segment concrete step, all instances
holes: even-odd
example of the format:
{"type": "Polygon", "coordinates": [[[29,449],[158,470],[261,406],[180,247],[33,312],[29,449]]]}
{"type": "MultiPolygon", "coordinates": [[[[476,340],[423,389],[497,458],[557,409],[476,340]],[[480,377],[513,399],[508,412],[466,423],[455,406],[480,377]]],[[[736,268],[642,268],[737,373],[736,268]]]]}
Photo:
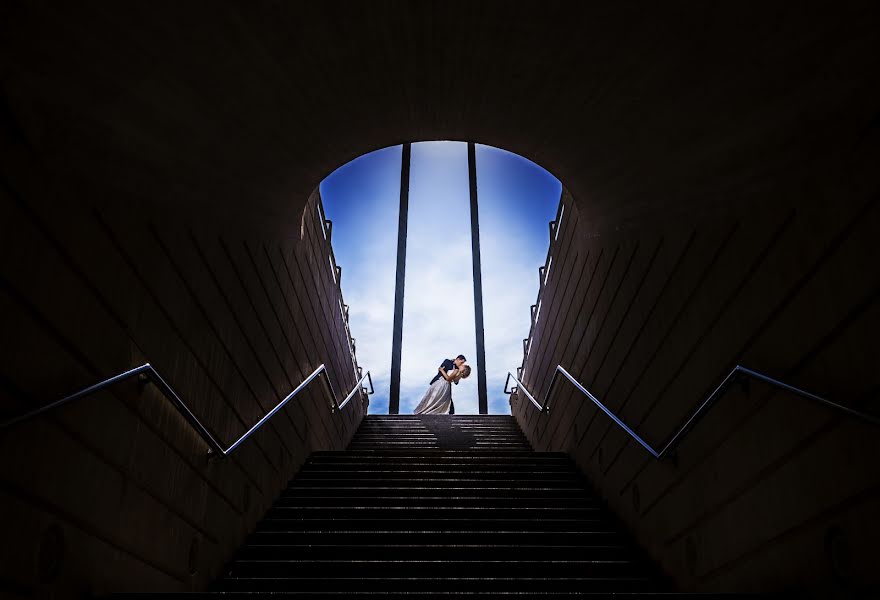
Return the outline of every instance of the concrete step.
{"type": "Polygon", "coordinates": [[[357,460],[337,461],[309,461],[303,467],[301,472],[308,472],[321,470],[326,471],[334,470],[341,471],[376,471],[397,469],[424,470],[468,470],[472,472],[483,472],[502,469],[508,472],[525,472],[530,471],[571,473],[571,466],[565,462],[541,464],[533,462],[524,462],[500,461],[490,462],[486,461],[472,462],[450,460],[442,461],[405,460],[387,459],[380,461],[357,460]]]}
{"type": "Polygon", "coordinates": [[[429,516],[433,513],[441,513],[445,516],[465,518],[490,516],[494,518],[515,518],[520,516],[557,518],[561,515],[592,517],[597,514],[608,517],[598,505],[586,506],[584,502],[577,506],[563,507],[544,501],[540,506],[527,507],[518,505],[505,507],[489,506],[483,501],[462,503],[444,498],[433,504],[425,501],[408,498],[397,502],[385,502],[375,505],[355,504],[340,507],[338,502],[331,502],[324,505],[313,503],[302,506],[293,506],[276,502],[266,515],[270,516],[271,511],[280,511],[279,516],[283,515],[288,518],[292,516],[314,516],[319,512],[334,511],[333,515],[342,517],[353,511],[360,511],[357,516],[368,516],[387,511],[389,515],[422,516],[429,516]]]}
{"type": "Polygon", "coordinates": [[[433,592],[439,589],[451,592],[497,591],[510,592],[562,592],[576,590],[599,592],[646,592],[657,588],[656,582],[647,577],[632,576],[604,577],[575,576],[555,577],[492,577],[486,576],[464,577],[451,575],[434,577],[407,576],[401,573],[398,577],[364,577],[348,576],[344,571],[331,578],[325,576],[309,577],[234,577],[224,578],[222,588],[223,592],[276,592],[280,591],[313,592],[370,592],[379,593],[394,592],[433,592]]]}
{"type": "MultiPolygon", "coordinates": [[[[595,592],[571,590],[565,591],[474,591],[470,592],[454,591],[436,591],[381,592],[346,590],[339,591],[327,590],[317,592],[301,591],[272,591],[272,597],[289,598],[299,600],[320,600],[329,598],[372,597],[388,600],[536,600],[547,598],[555,598],[597,600],[753,600],[762,596],[735,594],[688,593],[653,591],[637,591],[595,592]]],[[[135,593],[115,594],[114,598],[137,600],[160,598],[167,600],[215,600],[222,597],[223,600],[253,600],[256,596],[251,592],[236,592],[222,591],[222,596],[212,592],[198,593],[181,592],[164,594],[156,593],[135,593]]]]}
{"type": "Polygon", "coordinates": [[[401,516],[365,517],[343,517],[335,518],[266,516],[257,525],[257,532],[273,531],[290,532],[325,531],[329,532],[341,529],[348,531],[383,532],[415,532],[428,531],[473,532],[487,533],[516,531],[522,532],[613,532],[616,528],[606,518],[571,518],[561,517],[553,519],[544,517],[536,518],[523,517],[511,518],[493,518],[489,517],[471,518],[439,516],[435,518],[401,516]]]}
{"type": "Polygon", "coordinates": [[[348,458],[359,457],[391,457],[434,458],[438,459],[453,458],[473,460],[509,458],[514,458],[538,461],[545,460],[570,460],[566,454],[551,452],[536,452],[530,449],[504,450],[443,449],[437,448],[413,449],[405,448],[385,449],[381,448],[367,451],[320,451],[313,453],[312,458],[319,458],[329,456],[336,456],[348,458]]]}
{"type": "Polygon", "coordinates": [[[354,478],[311,477],[305,476],[299,478],[290,485],[295,488],[318,486],[323,487],[362,487],[403,488],[451,489],[468,488],[472,489],[499,488],[506,488],[512,491],[524,488],[578,488],[581,484],[579,479],[562,475],[548,474],[544,476],[517,477],[513,475],[507,477],[489,480],[481,478],[478,474],[450,478],[434,477],[426,473],[419,473],[410,478],[371,478],[367,476],[354,478]]]}
{"type": "Polygon", "coordinates": [[[581,481],[582,477],[578,474],[561,470],[529,470],[521,469],[516,471],[503,469],[496,466],[492,468],[472,468],[456,469],[444,466],[434,468],[413,468],[407,467],[378,469],[378,468],[358,470],[312,467],[301,471],[299,477],[306,480],[323,479],[361,479],[410,480],[424,478],[452,480],[479,478],[484,481],[507,480],[552,480],[581,481]]]}
{"type": "Polygon", "coordinates": [[[367,578],[415,578],[446,579],[454,574],[454,578],[503,578],[515,573],[516,578],[562,578],[585,577],[594,578],[639,577],[645,568],[643,564],[629,560],[542,559],[475,559],[471,560],[449,559],[411,559],[399,560],[362,556],[358,558],[336,559],[239,559],[224,573],[224,577],[239,578],[271,577],[288,578],[311,578],[320,577],[333,578],[343,572],[346,577],[367,578]]]}
{"type": "Polygon", "coordinates": [[[405,487],[395,486],[367,486],[347,485],[343,482],[329,487],[313,481],[313,485],[303,486],[292,484],[282,492],[280,499],[293,498],[297,499],[332,496],[341,496],[363,498],[411,497],[416,498],[435,497],[442,492],[443,497],[454,498],[478,498],[531,499],[564,498],[584,500],[593,498],[592,493],[577,486],[562,487],[530,485],[502,486],[469,486],[452,486],[439,490],[434,486],[417,485],[405,487]]]}
{"type": "Polygon", "coordinates": [[[306,510],[315,510],[329,508],[335,510],[385,508],[393,510],[400,508],[413,510],[422,509],[433,509],[439,506],[458,509],[498,510],[503,509],[550,509],[559,510],[570,509],[593,510],[600,508],[598,502],[586,495],[569,497],[561,496],[536,497],[532,495],[515,497],[503,496],[450,496],[424,495],[398,496],[386,494],[367,495],[360,493],[319,496],[282,496],[274,504],[274,508],[302,508],[306,510]]]}
{"type": "Polygon", "coordinates": [[[298,544],[318,544],[344,546],[409,545],[417,544],[436,545],[492,545],[589,546],[620,546],[628,543],[627,537],[617,530],[587,531],[583,529],[560,531],[532,531],[520,528],[501,531],[452,530],[445,527],[433,530],[422,529],[402,530],[376,530],[348,529],[338,526],[331,529],[297,529],[294,536],[289,531],[260,529],[249,536],[247,543],[262,545],[282,545],[293,540],[298,544]]]}
{"type": "Polygon", "coordinates": [[[436,517],[454,519],[471,519],[484,518],[489,515],[496,519],[515,519],[519,518],[555,520],[560,519],[592,519],[603,517],[604,513],[598,508],[566,508],[551,506],[528,508],[519,507],[497,508],[482,506],[408,506],[404,505],[390,506],[386,504],[379,506],[354,506],[348,507],[331,505],[323,506],[296,507],[275,505],[266,513],[265,518],[272,519],[375,519],[381,516],[394,518],[421,519],[436,517]]]}
{"type": "Polygon", "coordinates": [[[398,544],[343,546],[324,544],[277,544],[273,545],[245,544],[237,554],[237,559],[292,560],[304,559],[317,560],[360,560],[365,558],[402,561],[415,560],[471,560],[484,559],[489,556],[496,560],[514,560],[526,557],[552,560],[636,560],[638,554],[628,545],[583,545],[579,546],[526,544],[398,544]]]}

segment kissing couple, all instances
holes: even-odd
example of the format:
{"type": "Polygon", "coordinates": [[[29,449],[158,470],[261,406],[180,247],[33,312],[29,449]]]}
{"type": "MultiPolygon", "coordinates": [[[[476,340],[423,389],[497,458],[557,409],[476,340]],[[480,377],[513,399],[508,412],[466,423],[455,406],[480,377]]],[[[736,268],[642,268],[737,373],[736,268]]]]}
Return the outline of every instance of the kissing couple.
{"type": "Polygon", "coordinates": [[[458,384],[460,380],[469,377],[472,368],[466,364],[466,357],[460,354],[454,359],[446,359],[442,361],[437,373],[431,381],[428,389],[415,409],[413,414],[454,414],[454,404],[452,398],[452,384],[458,384]]]}

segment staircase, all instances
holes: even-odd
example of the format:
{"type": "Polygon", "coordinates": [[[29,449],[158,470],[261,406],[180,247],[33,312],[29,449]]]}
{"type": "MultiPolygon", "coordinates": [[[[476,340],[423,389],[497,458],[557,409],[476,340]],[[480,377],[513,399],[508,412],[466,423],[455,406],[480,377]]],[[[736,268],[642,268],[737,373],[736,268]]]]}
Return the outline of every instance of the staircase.
{"type": "Polygon", "coordinates": [[[388,599],[408,598],[491,597],[543,598],[556,596],[619,597],[662,597],[669,587],[602,508],[566,454],[533,452],[512,416],[367,416],[346,452],[315,452],[228,566],[212,590],[236,596],[262,592],[281,592],[301,599],[371,595],[388,599]]]}

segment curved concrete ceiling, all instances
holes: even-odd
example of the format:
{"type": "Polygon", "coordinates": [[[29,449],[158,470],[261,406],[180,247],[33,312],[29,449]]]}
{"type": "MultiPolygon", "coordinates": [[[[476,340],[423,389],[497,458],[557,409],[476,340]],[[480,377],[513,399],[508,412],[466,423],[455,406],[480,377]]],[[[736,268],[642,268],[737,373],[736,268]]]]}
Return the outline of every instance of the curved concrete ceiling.
{"type": "Polygon", "coordinates": [[[880,100],[878,12],[873,3],[676,2],[540,2],[282,2],[56,3],[52,8],[4,3],[2,74],[7,132],[36,151],[49,170],[115,202],[144,202],[241,220],[246,213],[267,222],[292,223],[314,187],[335,168],[366,152],[401,142],[440,139],[471,140],[517,152],[549,170],[567,186],[592,224],[618,224],[665,211],[688,210],[751,195],[754,202],[780,191],[751,184],[781,172],[795,159],[826,160],[855,152],[880,100]]]}

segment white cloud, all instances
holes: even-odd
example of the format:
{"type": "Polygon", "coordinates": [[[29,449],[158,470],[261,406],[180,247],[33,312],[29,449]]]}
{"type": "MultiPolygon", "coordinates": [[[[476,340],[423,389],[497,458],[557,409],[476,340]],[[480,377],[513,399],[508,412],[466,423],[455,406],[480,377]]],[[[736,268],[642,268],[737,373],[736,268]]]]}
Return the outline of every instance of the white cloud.
{"type": "MultiPolygon", "coordinates": [[[[471,271],[470,240],[457,238],[444,247],[444,256],[438,259],[429,246],[415,244],[408,252],[405,302],[400,413],[410,413],[421,397],[441,360],[463,352],[476,369],[473,293],[471,271]]],[[[507,260],[496,258],[505,256],[505,247],[515,246],[515,241],[487,237],[482,240],[484,261],[483,277],[488,397],[491,413],[508,413],[508,400],[503,391],[507,370],[515,371],[522,361],[522,341],[529,329],[529,307],[535,300],[538,284],[537,265],[516,260],[517,251],[513,247],[507,260]]],[[[350,278],[344,281],[346,301],[351,305],[351,330],[357,339],[358,355],[361,365],[371,370],[377,393],[370,412],[387,411],[387,396],[390,383],[391,349],[395,273],[393,269],[370,270],[371,279],[366,286],[350,278]]],[[[477,413],[477,378],[476,373],[453,388],[457,413],[477,413]]],[[[365,255],[384,255],[388,251],[377,247],[381,241],[365,255]]]]}
{"type": "MultiPolygon", "coordinates": [[[[413,244],[408,254],[408,263],[418,268],[408,268],[404,312],[404,331],[401,385],[401,412],[411,412],[423,394],[443,358],[452,358],[461,353],[466,355],[471,365],[475,367],[474,315],[470,240],[460,238],[448,240],[440,253],[426,244],[413,244]]],[[[476,412],[476,377],[472,376],[452,389],[457,412],[476,412]]]]}
{"type": "MultiPolygon", "coordinates": [[[[434,143],[413,146],[413,169],[409,218],[400,413],[410,413],[425,391],[441,360],[463,352],[476,369],[470,228],[464,144],[434,143]]],[[[509,233],[517,215],[489,207],[485,212],[481,201],[481,249],[489,413],[509,413],[508,397],[502,393],[507,371],[515,371],[522,361],[522,339],[529,334],[530,308],[538,291],[538,268],[547,246],[518,240],[509,233]]],[[[369,412],[382,413],[388,410],[396,260],[397,223],[395,214],[371,214],[361,217],[374,219],[369,228],[357,230],[362,247],[337,252],[337,257],[346,274],[343,279],[345,299],[350,306],[351,330],[357,340],[359,364],[372,372],[376,392],[369,412]]],[[[477,372],[453,388],[457,414],[477,413],[477,372]]],[[[534,222],[534,226],[546,229],[546,222],[534,222]]]]}

